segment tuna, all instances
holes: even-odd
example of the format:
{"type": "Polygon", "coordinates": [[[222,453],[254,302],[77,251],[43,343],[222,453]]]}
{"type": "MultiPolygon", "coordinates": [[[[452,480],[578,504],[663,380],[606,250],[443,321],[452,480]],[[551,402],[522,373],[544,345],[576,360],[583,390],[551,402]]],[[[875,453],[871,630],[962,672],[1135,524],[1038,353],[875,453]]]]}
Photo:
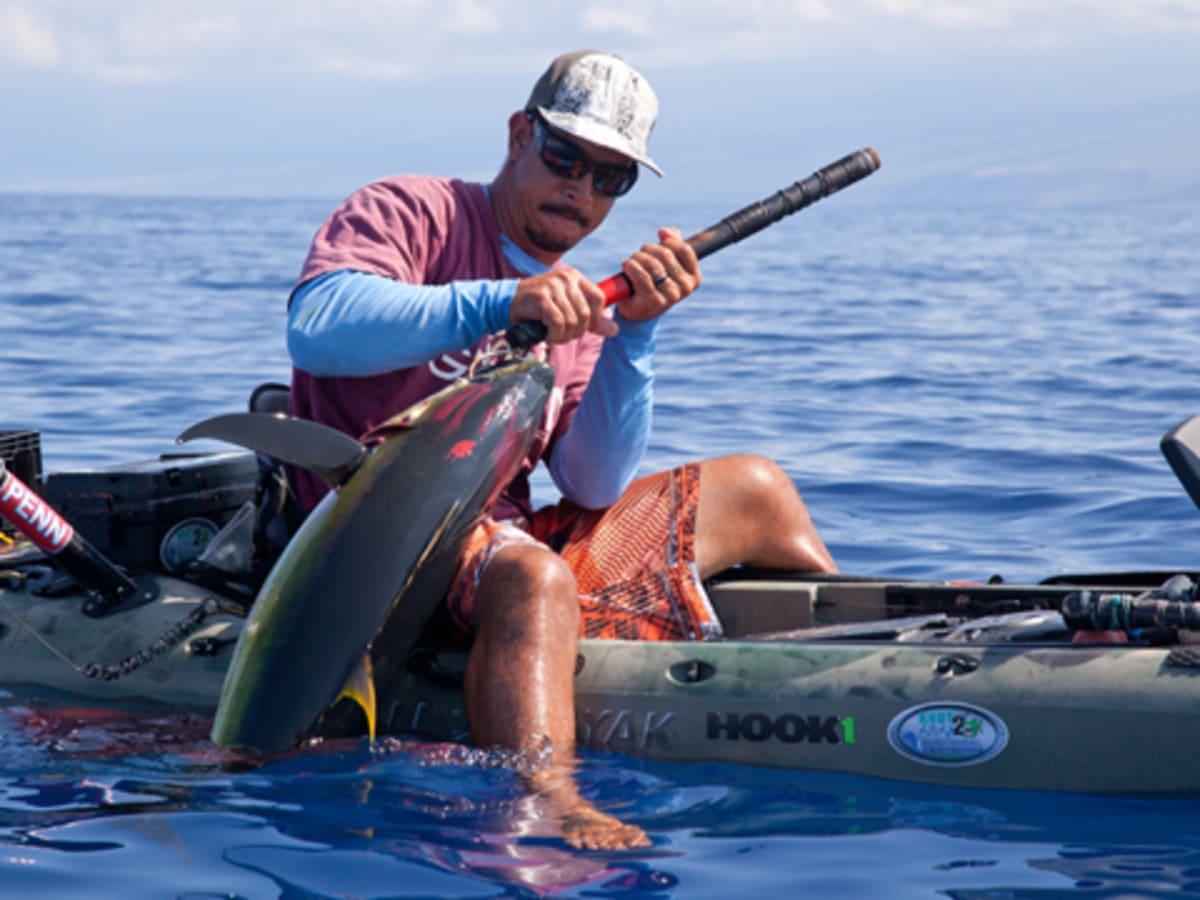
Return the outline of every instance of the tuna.
{"type": "Polygon", "coordinates": [[[532,443],[553,385],[553,371],[544,364],[523,360],[456,383],[390,420],[374,433],[380,440],[367,448],[334,431],[322,438],[315,423],[255,413],[218,417],[190,428],[180,439],[221,438],[304,466],[306,445],[320,445],[318,469],[334,487],[306,519],[266,578],[236,647],[218,705],[211,738],[221,746],[274,754],[298,745],[314,732],[323,714],[343,695],[353,698],[366,714],[368,731],[374,733],[374,687],[390,681],[448,588],[463,539],[517,472],[532,443]]]}

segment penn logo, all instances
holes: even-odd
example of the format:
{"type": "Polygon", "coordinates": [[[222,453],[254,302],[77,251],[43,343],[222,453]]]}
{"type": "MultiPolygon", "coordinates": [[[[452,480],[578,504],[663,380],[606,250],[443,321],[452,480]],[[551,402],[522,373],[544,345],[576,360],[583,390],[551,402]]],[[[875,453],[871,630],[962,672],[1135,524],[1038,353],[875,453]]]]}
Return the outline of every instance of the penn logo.
{"type": "Polygon", "coordinates": [[[74,538],[74,529],[57,512],[10,472],[3,471],[3,478],[0,482],[0,513],[40,548],[48,554],[57,554],[74,538]]]}

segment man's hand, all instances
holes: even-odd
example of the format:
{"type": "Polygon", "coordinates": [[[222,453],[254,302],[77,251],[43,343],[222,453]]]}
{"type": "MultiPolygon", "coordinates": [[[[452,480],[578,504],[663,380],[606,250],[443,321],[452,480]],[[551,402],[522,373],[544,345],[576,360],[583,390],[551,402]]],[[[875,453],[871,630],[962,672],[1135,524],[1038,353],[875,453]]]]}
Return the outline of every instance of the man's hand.
{"type": "Polygon", "coordinates": [[[647,244],[623,263],[622,269],[634,289],[633,296],[617,305],[621,315],[631,321],[647,320],[658,316],[693,292],[703,282],[694,249],[684,239],[677,228],[663,228],[658,231],[659,244],[647,244]]]}
{"type": "MultiPolygon", "coordinates": [[[[539,321],[547,330],[546,342],[553,344],[573,340],[590,331],[608,338],[617,333],[619,327],[604,313],[605,296],[597,286],[572,267],[560,267],[545,273],[520,280],[510,308],[510,322],[539,321]]],[[[661,243],[645,245],[622,264],[622,271],[634,289],[632,296],[618,304],[622,317],[631,321],[649,320],[660,315],[692,293],[703,282],[694,249],[685,241],[677,228],[663,228],[657,232],[661,243]]]]}
{"type": "Polygon", "coordinates": [[[513,323],[530,320],[541,322],[547,329],[546,341],[552,344],[561,343],[578,338],[589,331],[608,337],[617,333],[617,326],[604,312],[604,294],[597,286],[572,267],[560,267],[545,273],[520,280],[510,308],[510,319],[513,323]]]}

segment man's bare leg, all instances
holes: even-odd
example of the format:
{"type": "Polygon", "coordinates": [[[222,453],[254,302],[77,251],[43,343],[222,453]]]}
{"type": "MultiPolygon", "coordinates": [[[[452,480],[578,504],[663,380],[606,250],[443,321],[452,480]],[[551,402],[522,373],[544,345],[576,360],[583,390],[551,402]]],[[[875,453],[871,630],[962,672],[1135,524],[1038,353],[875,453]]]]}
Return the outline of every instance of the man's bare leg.
{"type": "Polygon", "coordinates": [[[554,752],[550,766],[530,779],[532,787],[546,798],[562,820],[564,837],[573,846],[594,849],[622,849],[649,844],[645,832],[599,811],[579,795],[573,772],[575,725],[574,678],[580,620],[575,578],[563,560],[544,546],[519,544],[502,548],[483,571],[476,598],[476,634],[466,669],[465,694],[467,715],[473,741],[480,746],[498,746],[535,753],[548,737],[554,752]]]}
{"type": "MultiPolygon", "coordinates": [[[[476,600],[477,633],[468,664],[465,687],[468,720],[475,743],[535,752],[548,736],[555,750],[550,768],[532,779],[534,789],[546,797],[563,820],[564,837],[576,847],[616,849],[648,845],[644,832],[600,812],[580,796],[573,776],[575,720],[574,677],[580,616],[574,577],[562,559],[543,546],[519,544],[501,549],[483,572],[476,600]]],[[[695,546],[699,573],[705,577],[737,563],[806,571],[833,572],[837,569],[790,478],[776,464],[757,456],[741,455],[703,461],[695,546]]]]}
{"type": "Polygon", "coordinates": [[[837,571],[834,561],[811,521],[807,509],[789,476],[776,464],[762,457],[750,455],[734,455],[701,462],[700,491],[695,540],[696,562],[701,577],[707,577],[737,563],[797,571],[832,573],[837,571]]]}

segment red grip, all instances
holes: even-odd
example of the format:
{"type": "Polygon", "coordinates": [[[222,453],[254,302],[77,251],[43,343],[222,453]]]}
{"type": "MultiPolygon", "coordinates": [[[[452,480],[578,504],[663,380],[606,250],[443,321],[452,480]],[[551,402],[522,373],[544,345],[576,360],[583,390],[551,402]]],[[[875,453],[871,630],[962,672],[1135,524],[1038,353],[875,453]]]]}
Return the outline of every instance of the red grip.
{"type": "Polygon", "coordinates": [[[35,492],[0,464],[0,515],[26,536],[38,547],[51,556],[57,554],[72,541],[75,535],[73,527],[67,522],[35,492]]]}
{"type": "Polygon", "coordinates": [[[633,292],[632,286],[628,278],[621,272],[598,283],[598,287],[602,290],[605,296],[605,305],[609,306],[627,299],[632,296],[633,292]]]}

